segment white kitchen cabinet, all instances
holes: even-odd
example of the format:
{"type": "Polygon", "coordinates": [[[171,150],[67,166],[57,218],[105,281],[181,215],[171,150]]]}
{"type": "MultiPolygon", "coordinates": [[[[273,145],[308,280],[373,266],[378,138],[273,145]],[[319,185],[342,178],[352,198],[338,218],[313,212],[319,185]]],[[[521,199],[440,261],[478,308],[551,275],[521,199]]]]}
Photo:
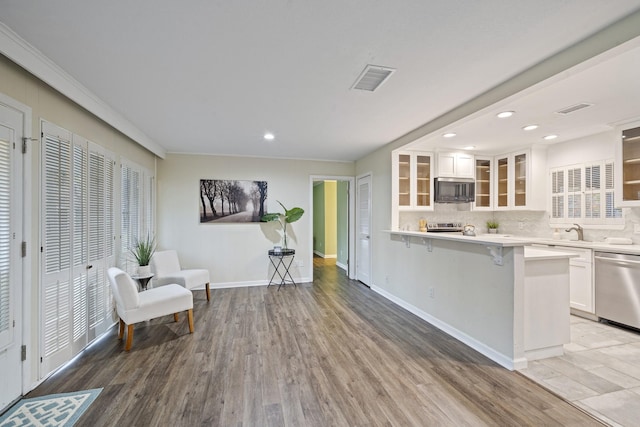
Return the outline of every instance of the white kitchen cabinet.
{"type": "Polygon", "coordinates": [[[619,139],[616,143],[616,156],[614,177],[615,183],[615,190],[616,207],[636,207],[640,206],[640,121],[617,127],[619,139]]]}
{"type": "Polygon", "coordinates": [[[426,152],[400,151],[393,153],[393,160],[392,164],[393,174],[393,181],[392,190],[394,203],[394,207],[400,210],[433,210],[433,154],[426,152]]]}
{"type": "Polygon", "coordinates": [[[475,169],[474,156],[467,153],[457,152],[443,152],[438,154],[438,172],[437,177],[471,178],[475,178],[475,169]]]}
{"type": "Polygon", "coordinates": [[[524,329],[524,348],[526,358],[530,361],[550,357],[561,356],[564,352],[563,345],[570,342],[569,291],[570,274],[568,257],[570,251],[551,251],[544,248],[538,248],[526,246],[524,250],[524,287],[523,291],[524,305],[523,325],[524,329]]]}
{"type": "Polygon", "coordinates": [[[529,149],[497,156],[494,159],[495,170],[494,174],[494,210],[546,210],[545,190],[547,189],[546,162],[546,149],[542,147],[533,147],[529,149]]]}
{"type": "Polygon", "coordinates": [[[591,249],[575,248],[567,248],[572,252],[578,254],[579,258],[572,258],[570,261],[570,305],[571,309],[579,310],[583,312],[595,315],[595,293],[593,277],[593,252],[591,249]]]}
{"type": "Polygon", "coordinates": [[[493,158],[489,157],[475,156],[475,201],[473,204],[473,210],[493,210],[493,190],[493,158]]]}
{"type": "Polygon", "coordinates": [[[595,319],[595,292],[593,276],[593,250],[588,248],[582,248],[562,246],[544,245],[532,245],[535,246],[541,246],[548,250],[553,250],[561,252],[569,252],[578,256],[571,258],[569,262],[570,268],[570,306],[572,314],[580,315],[591,319],[595,319]]]}

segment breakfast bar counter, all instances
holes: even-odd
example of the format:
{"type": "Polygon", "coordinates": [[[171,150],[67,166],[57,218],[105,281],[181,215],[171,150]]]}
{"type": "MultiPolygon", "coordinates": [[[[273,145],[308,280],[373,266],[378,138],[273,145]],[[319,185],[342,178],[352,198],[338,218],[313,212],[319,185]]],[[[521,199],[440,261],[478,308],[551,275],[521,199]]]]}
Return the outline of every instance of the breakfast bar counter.
{"type": "Polygon", "coordinates": [[[529,247],[534,241],[493,235],[464,236],[460,233],[444,232],[436,233],[394,230],[384,232],[391,241],[393,249],[392,257],[397,270],[386,277],[384,288],[373,285],[373,289],[508,369],[524,369],[529,361],[562,353],[562,344],[568,342],[569,320],[569,259],[574,254],[529,247]],[[404,286],[394,287],[396,274],[404,286]]]}

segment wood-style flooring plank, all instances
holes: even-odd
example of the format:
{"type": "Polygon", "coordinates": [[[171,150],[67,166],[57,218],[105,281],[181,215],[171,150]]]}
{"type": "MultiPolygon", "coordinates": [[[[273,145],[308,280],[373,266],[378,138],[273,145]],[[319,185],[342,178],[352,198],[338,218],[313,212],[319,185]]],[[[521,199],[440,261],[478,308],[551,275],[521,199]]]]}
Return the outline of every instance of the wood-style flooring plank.
{"type": "Polygon", "coordinates": [[[518,373],[507,371],[473,350],[355,281],[349,280],[330,260],[314,259],[314,283],[283,286],[280,291],[274,286],[211,290],[211,301],[207,302],[203,291],[194,293],[195,334],[189,334],[185,316],[177,323],[169,316],[136,325],[134,343],[130,352],[124,352],[124,342],[117,339],[117,326],[108,332],[108,336],[90,347],[71,365],[52,376],[30,393],[28,397],[102,387],[104,391],[77,422],[77,426],[422,426],[475,426],[602,425],[594,419],[518,373]]]}

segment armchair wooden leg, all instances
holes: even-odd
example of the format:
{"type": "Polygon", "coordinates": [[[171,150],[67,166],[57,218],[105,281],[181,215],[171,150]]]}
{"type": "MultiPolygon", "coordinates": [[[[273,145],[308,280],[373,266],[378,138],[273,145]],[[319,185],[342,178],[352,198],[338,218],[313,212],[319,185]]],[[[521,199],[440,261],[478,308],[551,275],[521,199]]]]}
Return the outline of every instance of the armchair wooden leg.
{"type": "Polygon", "coordinates": [[[206,294],[207,300],[209,303],[210,299],[210,284],[208,281],[205,286],[206,286],[206,294]]]}
{"type": "Polygon", "coordinates": [[[174,321],[177,322],[178,322],[179,318],[179,313],[175,312],[177,313],[174,313],[174,321]]]}
{"type": "Polygon", "coordinates": [[[125,324],[123,320],[121,319],[119,319],[119,330],[118,339],[121,341],[124,335],[125,324]]]}
{"type": "Polygon", "coordinates": [[[194,332],[193,311],[192,308],[187,311],[190,334],[194,332]]]}
{"type": "Polygon", "coordinates": [[[134,329],[134,324],[129,324],[131,325],[127,325],[127,336],[125,348],[126,351],[129,351],[132,345],[134,329]]]}

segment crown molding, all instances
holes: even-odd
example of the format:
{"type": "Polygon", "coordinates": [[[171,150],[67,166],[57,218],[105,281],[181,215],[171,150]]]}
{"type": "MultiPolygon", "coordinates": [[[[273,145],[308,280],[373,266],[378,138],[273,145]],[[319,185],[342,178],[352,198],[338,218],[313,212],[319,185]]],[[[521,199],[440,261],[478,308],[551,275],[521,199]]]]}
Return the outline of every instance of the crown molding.
{"type": "Polygon", "coordinates": [[[4,23],[0,22],[0,52],[5,56],[71,100],[76,103],[160,158],[165,158],[166,150],[149,137],[121,114],[116,111],[33,46],[23,39],[4,23]]]}

